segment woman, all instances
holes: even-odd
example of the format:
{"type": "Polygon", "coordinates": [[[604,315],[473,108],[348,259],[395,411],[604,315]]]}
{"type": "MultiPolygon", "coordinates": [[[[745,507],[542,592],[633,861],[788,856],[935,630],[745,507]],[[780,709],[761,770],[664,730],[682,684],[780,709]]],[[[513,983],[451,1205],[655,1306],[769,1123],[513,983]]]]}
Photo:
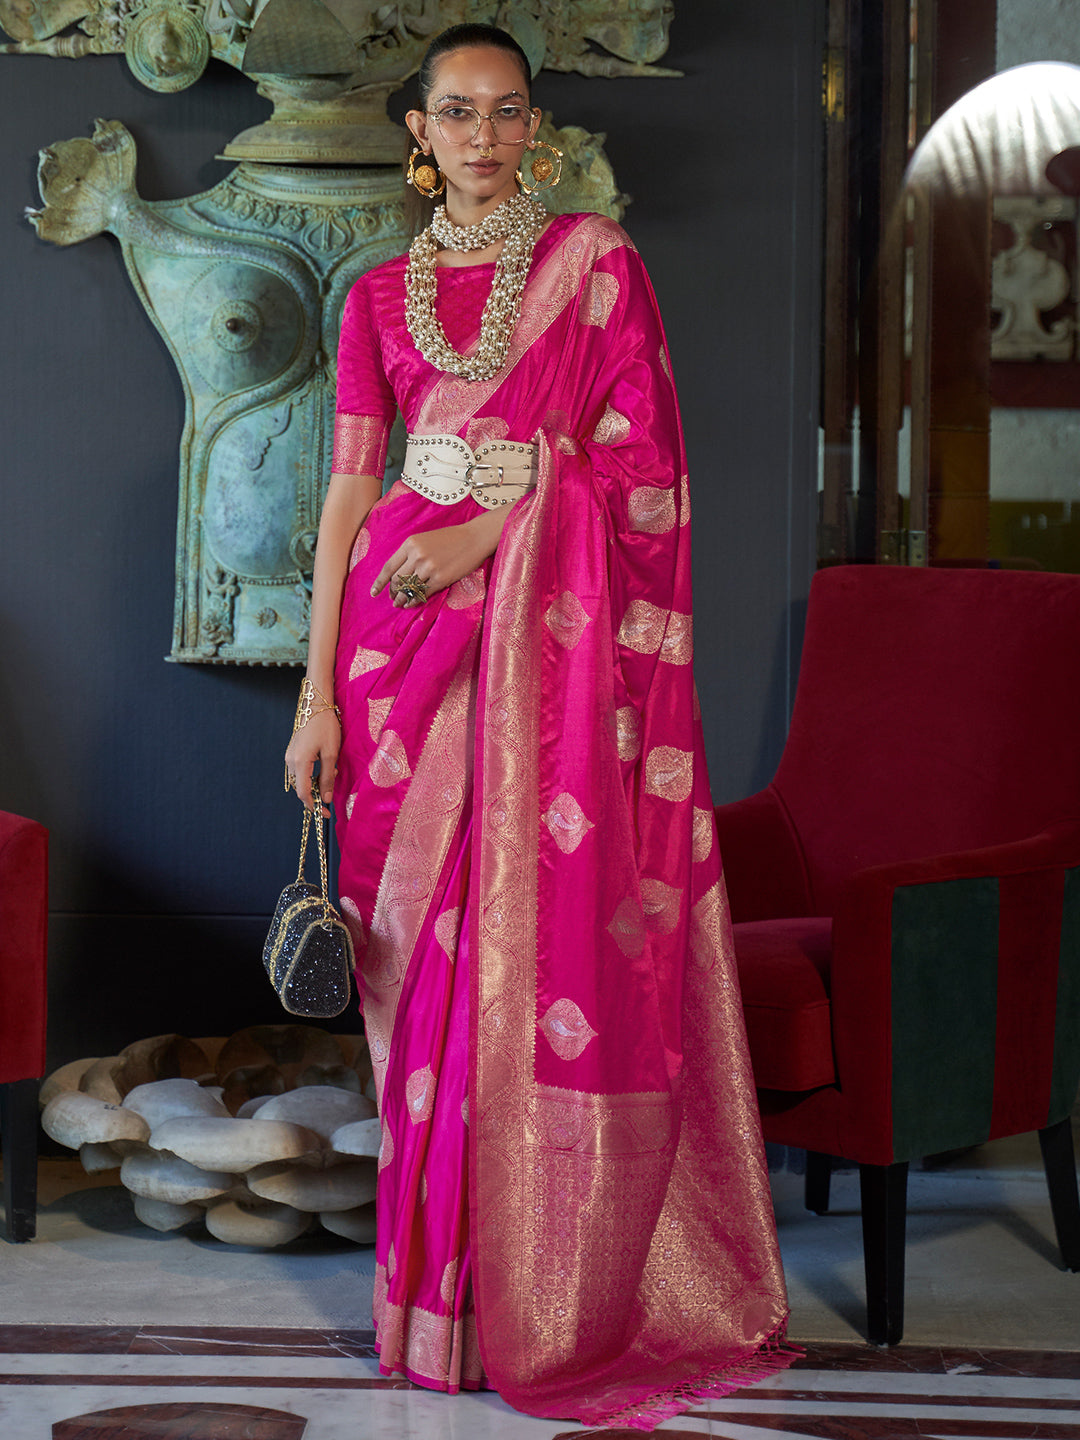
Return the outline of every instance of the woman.
{"type": "Polygon", "coordinates": [[[648,1428],[707,1392],[734,1388],[789,1362],[781,1348],[786,1306],[741,1015],[691,672],[687,485],[676,401],[656,302],[632,243],[615,223],[589,214],[548,218],[514,178],[537,132],[525,55],[503,31],[469,24],[438,37],[422,67],[410,175],[421,190],[445,186],[445,207],[409,254],[366,273],[349,296],[341,335],[335,463],[317,544],[308,677],[286,766],[304,797],[317,760],[321,801],[338,805],[341,901],[357,946],[358,975],[382,1118],[375,1315],[382,1368],[447,1391],[489,1385],[529,1413],[648,1428]],[[404,478],[379,499],[387,433],[399,405],[410,433],[404,478]]]}

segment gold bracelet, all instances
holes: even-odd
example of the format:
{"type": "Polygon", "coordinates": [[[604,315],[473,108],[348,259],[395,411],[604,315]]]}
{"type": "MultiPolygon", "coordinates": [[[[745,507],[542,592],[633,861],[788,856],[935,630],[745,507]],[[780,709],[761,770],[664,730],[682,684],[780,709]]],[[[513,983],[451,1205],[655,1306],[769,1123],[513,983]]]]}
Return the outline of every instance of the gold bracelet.
{"type": "Polygon", "coordinates": [[[327,700],[309,678],[305,677],[301,685],[294,722],[293,731],[294,736],[314,715],[328,711],[334,712],[340,725],[341,715],[339,707],[327,700]]]}

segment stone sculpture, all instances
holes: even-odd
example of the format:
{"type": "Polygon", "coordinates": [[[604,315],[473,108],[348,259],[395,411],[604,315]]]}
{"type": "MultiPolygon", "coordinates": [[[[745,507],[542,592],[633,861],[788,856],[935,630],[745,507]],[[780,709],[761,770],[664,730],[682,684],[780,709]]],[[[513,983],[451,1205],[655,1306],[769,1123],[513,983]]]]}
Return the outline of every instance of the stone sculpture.
{"type": "Polygon", "coordinates": [[[76,1150],[90,1175],[118,1169],[120,1181],[132,1193],[136,1216],[149,1227],[166,1233],[199,1221],[223,1243],[272,1247],[293,1241],[316,1224],[358,1244],[373,1243],[375,1236],[375,1185],[381,1134],[364,1036],[334,1036],[309,1025],[258,1026],[225,1039],[192,1040],[176,1035],[156,1037],[129,1046],[117,1056],[72,1062],[48,1077],[41,1091],[43,1129],[58,1143],[76,1150]]]}
{"type": "MultiPolygon", "coordinates": [[[[97,121],[92,138],[61,141],[40,152],[41,208],[26,212],[43,240],[68,246],[108,231],[119,240],[133,285],[177,364],[186,400],[180,459],[176,592],[171,659],[207,663],[294,664],[305,661],[315,536],[332,450],[336,341],[345,295],[362,271],[403,250],[408,242],[400,167],[407,134],[386,117],[386,100],[416,69],[433,34],[458,20],[496,21],[516,35],[534,66],[595,76],[671,76],[654,63],[667,49],[672,0],[314,0],[0,0],[0,24],[13,39],[0,52],[76,57],[122,51],[138,80],[156,91],[174,91],[196,82],[211,55],[249,74],[275,106],[271,118],[233,138],[224,154],[241,162],[219,186],[187,199],[149,203],[136,195],[134,139],[119,121],[97,121]]],[[[591,209],[620,220],[625,204],[602,146],[605,138],[546,118],[539,137],[564,151],[563,183],[544,197],[553,211],[591,209]]]]}

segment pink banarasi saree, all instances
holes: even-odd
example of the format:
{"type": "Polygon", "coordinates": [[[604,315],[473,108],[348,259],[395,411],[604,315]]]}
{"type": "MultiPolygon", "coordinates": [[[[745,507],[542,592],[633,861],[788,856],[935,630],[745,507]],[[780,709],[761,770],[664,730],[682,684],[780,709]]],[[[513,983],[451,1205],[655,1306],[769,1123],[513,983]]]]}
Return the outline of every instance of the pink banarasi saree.
{"type": "MultiPolygon", "coordinates": [[[[335,470],[379,474],[395,405],[412,433],[539,442],[539,486],[511,510],[495,559],[413,610],[370,596],[371,581],[405,536],[479,514],[472,497],[441,507],[398,482],[369,515],[355,546],[343,607],[336,682],[345,735],[336,793],[342,905],[357,941],[358,977],[382,1116],[375,1313],[382,1368],[446,1390],[489,1385],[526,1413],[647,1429],[709,1391],[730,1390],[789,1362],[782,1343],[786,1307],[693,687],[687,481],[675,393],[655,299],[636,251],[619,226],[595,216],[558,217],[539,240],[507,364],[490,382],[468,382],[433,369],[416,352],[404,322],[404,257],[371,270],[351,291],[341,337],[335,470]]],[[[458,349],[475,339],[492,267],[439,270],[439,316],[458,349]]]]}

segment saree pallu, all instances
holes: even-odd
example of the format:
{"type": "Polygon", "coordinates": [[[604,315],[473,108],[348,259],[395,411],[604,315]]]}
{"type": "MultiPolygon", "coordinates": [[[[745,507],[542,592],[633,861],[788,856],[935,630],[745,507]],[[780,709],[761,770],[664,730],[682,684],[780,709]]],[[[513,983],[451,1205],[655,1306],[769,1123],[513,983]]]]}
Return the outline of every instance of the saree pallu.
{"type": "Polygon", "coordinates": [[[539,241],[507,364],[490,382],[466,382],[426,365],[404,327],[403,260],[364,276],[343,331],[342,348],[374,347],[411,433],[538,442],[539,486],[510,512],[495,559],[414,610],[369,598],[371,581],[407,534],[471,519],[476,502],[439,507],[398,483],[371,513],[358,538],[344,601],[335,685],[346,734],[337,781],[342,904],[357,943],[358,975],[382,1118],[375,1311],[383,1367],[446,1389],[487,1384],[528,1414],[648,1429],[702,1395],[734,1389],[791,1361],[781,1344],[787,1313],[693,685],[687,478],[674,388],[656,302],[636,252],[620,227],[593,215],[557,219],[539,241]]]}

